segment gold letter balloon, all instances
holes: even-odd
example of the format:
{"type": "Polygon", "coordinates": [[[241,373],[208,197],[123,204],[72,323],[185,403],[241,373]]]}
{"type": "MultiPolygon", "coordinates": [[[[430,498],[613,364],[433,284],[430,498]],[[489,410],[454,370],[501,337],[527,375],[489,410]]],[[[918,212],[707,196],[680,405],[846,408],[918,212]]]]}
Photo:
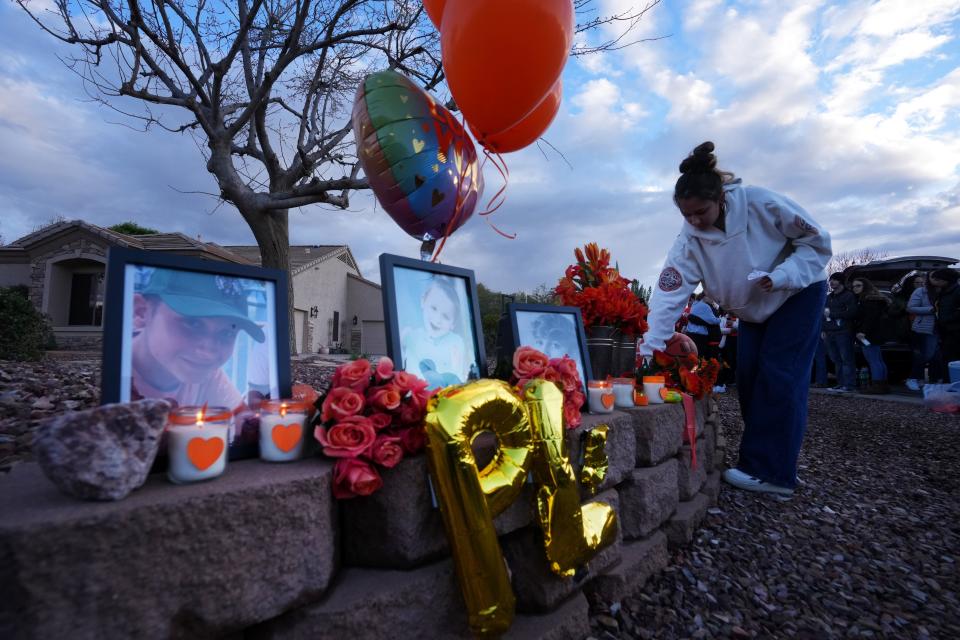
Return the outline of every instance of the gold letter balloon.
{"type": "Polygon", "coordinates": [[[508,630],[514,617],[515,603],[508,570],[492,521],[518,497],[529,472],[533,472],[537,486],[537,519],[542,530],[547,562],[557,575],[568,576],[616,538],[616,515],[610,506],[600,503],[581,505],[576,477],[567,455],[562,418],[562,394],[554,383],[536,379],[525,387],[522,400],[505,381],[481,380],[464,385],[446,388],[431,400],[426,418],[429,465],[473,633],[483,635],[501,634],[508,630]],[[474,438],[482,432],[492,432],[498,440],[497,454],[482,470],[478,470],[471,446],[474,438]]]}

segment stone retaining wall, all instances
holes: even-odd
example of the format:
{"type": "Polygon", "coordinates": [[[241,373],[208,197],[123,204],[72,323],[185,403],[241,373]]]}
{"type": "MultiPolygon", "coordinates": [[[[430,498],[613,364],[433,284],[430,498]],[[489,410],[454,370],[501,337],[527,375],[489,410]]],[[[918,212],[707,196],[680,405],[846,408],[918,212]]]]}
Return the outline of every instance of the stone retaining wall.
{"type": "MultiPolygon", "coordinates": [[[[470,637],[440,513],[431,506],[424,455],[408,459],[384,474],[384,489],[370,497],[338,502],[331,499],[331,462],[316,457],[291,464],[269,464],[251,460],[230,463],[224,476],[208,483],[176,487],[158,475],[125,500],[115,503],[85,503],[59,494],[35,464],[21,464],[0,481],[0,638],[37,638],[375,638],[470,637]]],[[[507,638],[582,638],[588,635],[588,598],[614,602],[637,590],[668,563],[668,548],[687,543],[718,494],[722,454],[716,431],[716,404],[705,400],[697,404],[697,469],[691,469],[689,445],[682,445],[683,409],[678,405],[660,405],[585,417],[583,426],[569,433],[570,460],[579,460],[582,433],[600,424],[608,424],[609,472],[598,494],[591,498],[614,506],[620,523],[617,539],[571,579],[561,579],[549,572],[533,519],[533,493],[529,490],[495,521],[511,572],[518,614],[507,638]]]]}

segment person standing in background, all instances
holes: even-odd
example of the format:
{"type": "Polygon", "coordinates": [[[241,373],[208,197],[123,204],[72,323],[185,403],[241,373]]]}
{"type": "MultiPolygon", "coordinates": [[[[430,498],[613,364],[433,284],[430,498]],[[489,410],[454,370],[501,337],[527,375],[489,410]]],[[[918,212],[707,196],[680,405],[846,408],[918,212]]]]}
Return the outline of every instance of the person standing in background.
{"type": "Polygon", "coordinates": [[[887,322],[887,311],[890,305],[890,299],[880,293],[869,279],[862,277],[855,277],[851,283],[851,290],[858,299],[858,309],[855,324],[856,336],[869,367],[872,384],[861,392],[867,394],[889,394],[889,385],[887,379],[887,368],[882,355],[881,346],[886,340],[887,322]]]}
{"type": "Polygon", "coordinates": [[[948,367],[951,362],[960,361],[960,285],[958,285],[958,272],[952,269],[943,268],[931,272],[929,278],[930,283],[937,291],[936,299],[934,303],[935,311],[935,328],[938,335],[943,369],[948,379],[948,367]]]}
{"type": "Polygon", "coordinates": [[[712,343],[720,341],[720,321],[708,299],[702,293],[697,296],[689,314],[686,332],[697,346],[698,353],[701,358],[717,358],[717,350],[712,343]]]}
{"type": "Polygon", "coordinates": [[[941,380],[941,375],[937,354],[937,338],[934,328],[935,319],[933,304],[931,300],[928,278],[922,274],[918,274],[913,279],[913,289],[906,308],[907,312],[913,316],[911,324],[911,336],[912,358],[910,376],[906,382],[906,386],[913,391],[919,391],[924,379],[924,368],[930,366],[930,382],[937,382],[941,380]]]}
{"type": "Polygon", "coordinates": [[[725,391],[726,385],[734,383],[736,378],[737,354],[739,319],[733,314],[728,312],[724,314],[721,320],[721,330],[722,336],[719,347],[723,364],[719,378],[725,391]]]}
{"type": "Polygon", "coordinates": [[[832,390],[843,392],[854,392],[856,385],[856,375],[853,342],[853,323],[857,314],[857,300],[855,295],[846,289],[842,273],[835,273],[830,276],[828,283],[830,289],[823,312],[823,320],[822,327],[827,353],[834,364],[838,385],[832,390]]]}

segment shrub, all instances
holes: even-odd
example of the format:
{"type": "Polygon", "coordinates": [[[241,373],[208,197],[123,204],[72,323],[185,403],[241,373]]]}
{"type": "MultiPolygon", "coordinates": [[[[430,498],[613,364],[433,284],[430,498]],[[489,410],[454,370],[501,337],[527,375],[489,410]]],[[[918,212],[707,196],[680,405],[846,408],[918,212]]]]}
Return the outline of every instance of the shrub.
{"type": "Polygon", "coordinates": [[[36,360],[41,357],[43,349],[53,346],[53,334],[48,319],[38,312],[29,299],[27,288],[23,286],[0,288],[0,326],[4,327],[0,335],[0,359],[13,360],[36,360]]]}

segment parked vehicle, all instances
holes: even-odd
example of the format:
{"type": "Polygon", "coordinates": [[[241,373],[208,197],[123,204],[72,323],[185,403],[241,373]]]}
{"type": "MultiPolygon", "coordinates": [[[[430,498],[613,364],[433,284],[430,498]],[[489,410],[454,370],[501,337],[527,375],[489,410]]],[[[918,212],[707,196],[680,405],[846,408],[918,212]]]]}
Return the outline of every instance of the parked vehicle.
{"type": "MultiPolygon", "coordinates": [[[[911,357],[910,334],[910,318],[905,309],[909,295],[909,282],[916,274],[956,265],[960,260],[956,258],[933,256],[905,256],[849,266],[843,273],[847,283],[854,277],[864,277],[869,279],[881,292],[890,297],[892,302],[889,309],[889,328],[887,341],[880,347],[888,370],[888,379],[893,382],[899,382],[909,376],[911,357]]],[[[858,350],[858,362],[863,360],[858,350]]]]}

